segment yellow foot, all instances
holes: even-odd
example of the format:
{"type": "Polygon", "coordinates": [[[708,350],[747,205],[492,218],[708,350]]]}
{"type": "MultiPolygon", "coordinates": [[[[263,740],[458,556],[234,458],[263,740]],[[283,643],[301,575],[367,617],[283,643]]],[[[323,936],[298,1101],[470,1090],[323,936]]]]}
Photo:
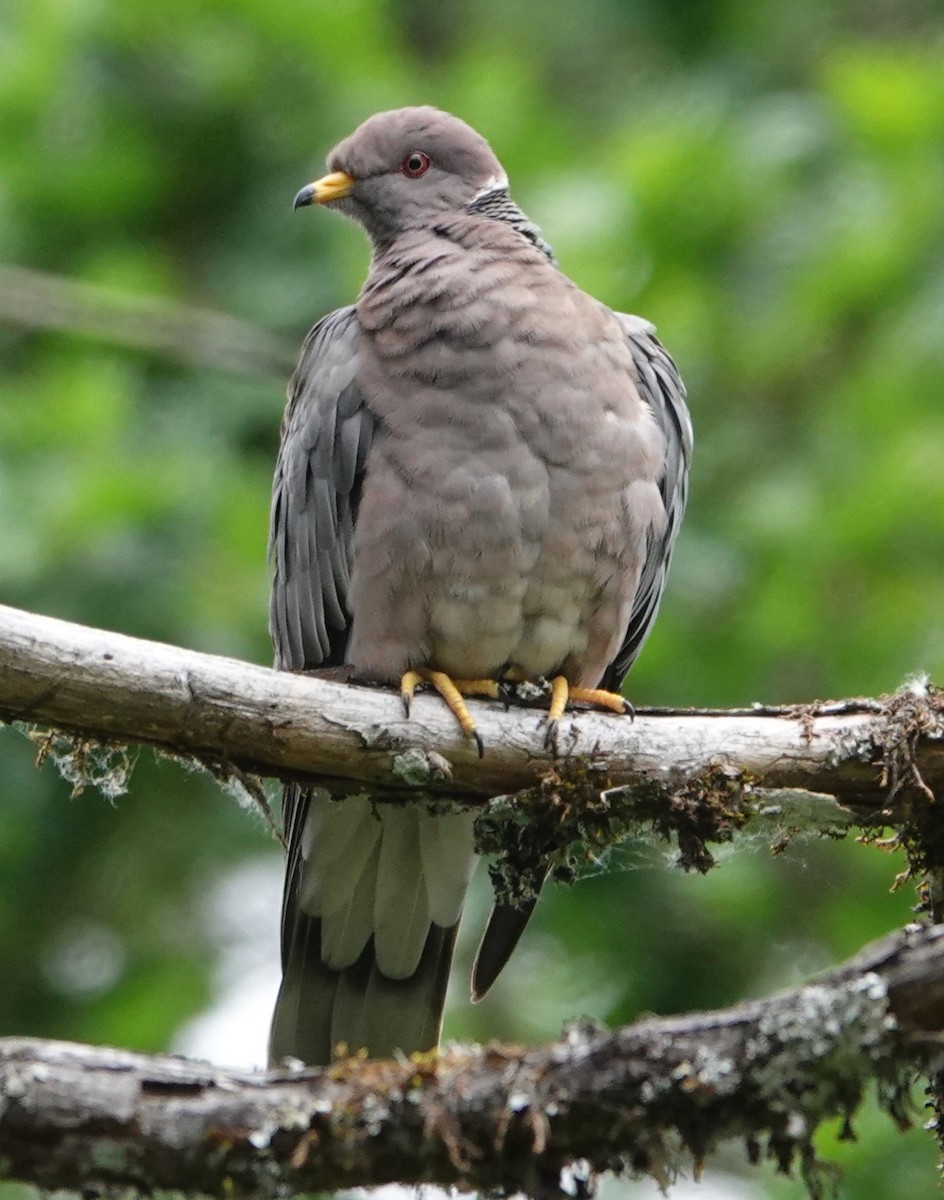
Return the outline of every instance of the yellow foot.
{"type": "Polygon", "coordinates": [[[589,703],[587,704],[623,715],[635,716],[632,704],[621,695],[600,689],[580,688],[570,689],[569,697],[571,701],[589,703]]]}
{"type": "Polygon", "coordinates": [[[464,733],[475,740],[480,758],[484,756],[484,745],[463,698],[467,695],[484,696],[495,699],[500,696],[500,687],[496,681],[487,679],[453,680],[445,673],[425,668],[406,671],[401,679],[401,697],[408,717],[413,694],[419,683],[429,683],[438,692],[457,719],[464,733]]]}
{"type": "Polygon", "coordinates": [[[564,676],[556,676],[551,682],[551,695],[547,721],[556,724],[564,712],[568,701],[570,691],[568,682],[564,676]]]}
{"type": "Polygon", "coordinates": [[[558,675],[551,680],[551,696],[544,742],[547,749],[556,751],[559,720],[569,702],[584,702],[603,709],[624,715],[634,716],[634,711],[630,702],[620,695],[600,689],[580,688],[571,688],[565,677],[558,675]]]}

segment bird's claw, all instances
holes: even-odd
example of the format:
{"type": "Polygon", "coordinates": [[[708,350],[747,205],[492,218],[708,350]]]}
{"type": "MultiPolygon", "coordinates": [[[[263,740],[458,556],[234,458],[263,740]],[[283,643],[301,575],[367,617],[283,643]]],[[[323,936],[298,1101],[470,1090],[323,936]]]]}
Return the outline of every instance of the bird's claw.
{"type": "Polygon", "coordinates": [[[635,711],[631,703],[619,694],[600,689],[570,687],[565,677],[558,675],[551,680],[551,698],[546,721],[547,726],[544,738],[544,747],[556,756],[558,748],[559,721],[570,702],[583,702],[604,710],[629,716],[632,721],[635,716],[635,711]]]}
{"type": "Polygon", "coordinates": [[[406,715],[409,718],[413,693],[421,683],[429,683],[440,695],[457,720],[464,734],[475,741],[479,758],[484,757],[484,742],[465,703],[464,695],[485,695],[495,699],[499,697],[499,686],[494,680],[454,680],[445,673],[427,668],[410,669],[401,676],[400,692],[406,715]]]}
{"type": "MultiPolygon", "coordinates": [[[[421,683],[428,683],[437,691],[456,718],[464,734],[474,740],[480,758],[484,757],[484,743],[464,700],[464,696],[475,695],[503,700],[507,712],[516,689],[524,685],[512,675],[500,679],[453,679],[445,673],[427,668],[415,668],[404,673],[400,682],[400,692],[405,714],[409,719],[414,691],[421,683]]],[[[560,720],[570,702],[586,703],[598,708],[634,718],[636,714],[631,703],[619,694],[600,689],[571,687],[565,676],[557,675],[550,682],[550,699],[543,742],[545,749],[556,756],[558,752],[560,720]]]]}

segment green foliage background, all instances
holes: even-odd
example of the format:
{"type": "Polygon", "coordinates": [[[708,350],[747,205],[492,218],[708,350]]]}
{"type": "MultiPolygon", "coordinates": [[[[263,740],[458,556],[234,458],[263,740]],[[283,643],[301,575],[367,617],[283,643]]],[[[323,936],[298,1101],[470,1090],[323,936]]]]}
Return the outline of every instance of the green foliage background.
{"type": "MultiPolygon", "coordinates": [[[[121,306],[140,296],[236,316],[294,347],[317,315],[354,297],[368,257],[360,232],[325,212],[291,214],[291,198],[335,141],[375,109],[429,101],[456,112],[487,134],[509,171],[518,201],[542,226],[569,275],[613,306],[653,318],[688,382],[698,441],[691,502],[661,620],[628,688],[636,703],[728,705],[884,692],[918,668],[944,678],[944,221],[944,20],[934,0],[589,0],[581,5],[500,0],[7,0],[0,12],[0,260],[99,286],[121,306]]],[[[11,313],[0,331],[0,602],[126,632],[267,663],[265,546],[269,484],[283,399],[284,376],[266,363],[252,374],[122,345],[107,333],[51,332],[11,313]]],[[[77,798],[16,731],[0,732],[0,1030],[158,1049],[214,998],[220,943],[206,917],[206,895],[237,864],[278,855],[263,829],[209,782],[141,754],[128,795],[112,806],[90,792],[77,798]]],[[[580,1014],[612,1021],[724,1003],[799,979],[907,919],[912,895],[888,891],[901,860],[855,844],[803,845],[776,859],[741,849],[706,878],[686,878],[628,847],[600,875],[544,899],[531,937],[492,999],[473,1011],[459,992],[446,1028],[451,1036],[547,1038],[580,1014]]],[[[903,1138],[869,1109],[854,1147],[821,1137],[822,1153],[846,1164],[846,1196],[937,1195],[933,1142],[918,1128],[903,1138]]],[[[753,1171],[756,1195],[799,1196],[800,1184],[753,1171]]]]}

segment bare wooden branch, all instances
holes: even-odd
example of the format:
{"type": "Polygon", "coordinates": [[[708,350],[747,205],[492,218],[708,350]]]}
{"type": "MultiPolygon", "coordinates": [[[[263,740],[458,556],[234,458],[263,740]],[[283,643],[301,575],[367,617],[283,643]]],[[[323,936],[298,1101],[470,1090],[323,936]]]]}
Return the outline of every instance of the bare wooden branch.
{"type": "Polygon", "coordinates": [[[328,1068],[248,1074],[175,1058],[28,1039],[0,1039],[0,1158],[5,1176],[50,1189],[122,1188],[268,1196],[397,1181],[559,1196],[566,1173],[619,1169],[668,1180],[684,1160],[699,1162],[722,1142],[740,1138],[751,1156],[771,1155],[784,1170],[796,1162],[816,1188],[812,1135],[821,1122],[837,1115],[850,1119],[870,1081],[878,1081],[880,1102],[903,1127],[907,1122],[906,1090],[915,1069],[925,1068],[939,1051],[944,1022],[944,926],[913,927],[868,948],[850,963],[803,987],[730,1009],[663,1020],[650,1019],[615,1032],[576,1026],[557,1044],[537,1049],[503,1046],[461,1048],[399,1062],[350,1061],[328,1068]]]}
{"type": "Polygon", "coordinates": [[[87,337],[106,344],[126,346],[154,355],[235,374],[285,380],[293,367],[298,351],[265,331],[232,317],[155,298],[148,298],[39,271],[8,265],[0,265],[0,320],[24,328],[53,329],[87,337]]]}
{"type": "Polygon", "coordinates": [[[944,708],[939,691],[920,686],[881,701],[861,700],[778,709],[638,713],[635,719],[586,711],[570,714],[562,723],[558,760],[544,748],[541,711],[486,702],[469,702],[487,749],[481,760],[437,697],[419,695],[407,720],[396,692],[283,672],[81,626],[0,606],[0,718],[38,723],[91,739],[149,743],[168,752],[263,775],[410,791],[473,802],[534,787],[542,772],[559,771],[562,758],[596,772],[591,782],[611,790],[646,779],[666,792],[711,773],[716,784],[725,774],[743,789],[779,789],[773,800],[762,790],[757,803],[769,809],[787,801],[782,789],[799,789],[799,806],[818,803],[816,792],[871,810],[882,809],[895,791],[940,788],[944,782],[944,708]]]}

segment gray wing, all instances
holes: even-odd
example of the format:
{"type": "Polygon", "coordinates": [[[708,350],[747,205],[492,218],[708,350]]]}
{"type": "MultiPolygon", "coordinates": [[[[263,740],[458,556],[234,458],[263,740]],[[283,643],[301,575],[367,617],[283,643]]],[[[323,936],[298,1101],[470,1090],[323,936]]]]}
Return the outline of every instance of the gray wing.
{"type": "MultiPolygon", "coordinates": [[[[326,316],[313,327],[305,340],[299,363],[290,382],[273,485],[269,549],[274,568],[269,621],[278,668],[298,670],[343,663],[350,621],[347,604],[353,535],[363,471],[374,425],[355,384],[358,328],[354,307],[345,307],[326,316]]],[[[321,958],[318,926],[298,912],[297,902],[302,870],[302,836],[311,800],[311,792],[290,784],[283,790],[283,822],[287,847],[287,864],[282,916],[283,971],[299,974],[321,958]]]]}
{"type": "Polygon", "coordinates": [[[347,604],[354,527],[364,468],[373,432],[372,418],[355,383],[359,327],[353,305],[332,312],[316,324],[307,336],[298,365],[290,384],[273,487],[269,550],[275,568],[270,603],[270,628],[278,668],[296,670],[343,664],[350,620],[347,604]]]}
{"type": "Polygon", "coordinates": [[[685,400],[685,389],[674,362],[655,334],[654,326],[640,317],[616,313],[624,328],[637,371],[637,388],[665,434],[667,447],[664,469],[659,485],[667,516],[666,529],[659,535],[650,539],[626,634],[618,654],[605,673],[600,686],[618,693],[623,680],[639,653],[655,620],[667,575],[674,543],[686,506],[693,439],[691,420],[685,400]]]}

